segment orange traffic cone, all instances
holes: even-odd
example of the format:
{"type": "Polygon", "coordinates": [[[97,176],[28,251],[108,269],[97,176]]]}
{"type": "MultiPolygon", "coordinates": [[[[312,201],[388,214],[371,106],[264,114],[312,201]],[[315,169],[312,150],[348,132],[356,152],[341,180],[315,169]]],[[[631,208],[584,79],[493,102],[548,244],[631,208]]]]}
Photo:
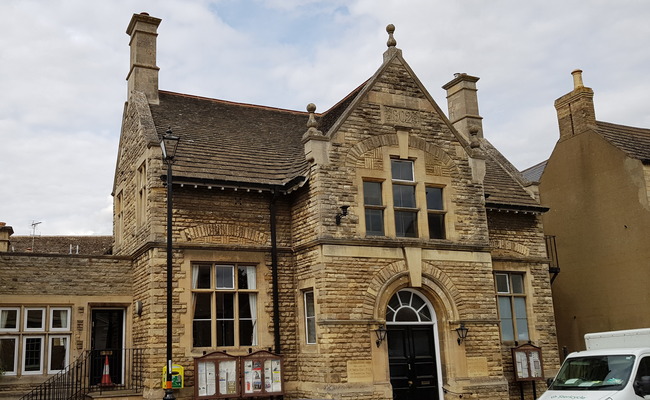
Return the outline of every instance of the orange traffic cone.
{"type": "Polygon", "coordinates": [[[104,365],[102,378],[100,384],[100,386],[105,387],[113,386],[113,384],[110,375],[110,370],[108,357],[106,354],[105,358],[105,362],[104,365]]]}

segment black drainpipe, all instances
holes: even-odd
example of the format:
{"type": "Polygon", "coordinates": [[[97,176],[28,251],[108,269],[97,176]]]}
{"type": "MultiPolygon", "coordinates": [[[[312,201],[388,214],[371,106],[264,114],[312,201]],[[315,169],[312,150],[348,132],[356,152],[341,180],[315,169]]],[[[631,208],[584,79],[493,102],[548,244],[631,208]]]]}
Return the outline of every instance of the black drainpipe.
{"type": "Polygon", "coordinates": [[[274,189],[271,196],[270,205],[270,219],[271,241],[271,260],[273,296],[273,312],[274,334],[275,354],[281,354],[280,333],[279,297],[278,272],[278,254],[276,236],[276,205],[277,193],[275,189],[274,189]]]}

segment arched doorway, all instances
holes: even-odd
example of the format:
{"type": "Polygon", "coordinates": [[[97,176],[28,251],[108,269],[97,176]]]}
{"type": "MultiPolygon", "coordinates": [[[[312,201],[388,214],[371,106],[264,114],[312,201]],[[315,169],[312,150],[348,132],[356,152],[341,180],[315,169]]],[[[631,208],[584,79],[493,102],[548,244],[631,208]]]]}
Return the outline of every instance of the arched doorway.
{"type": "Polygon", "coordinates": [[[388,351],[391,382],[394,400],[442,400],[442,395],[439,369],[440,365],[437,353],[437,336],[436,329],[437,319],[434,311],[427,299],[413,289],[403,289],[394,294],[388,303],[386,311],[388,351]]]}

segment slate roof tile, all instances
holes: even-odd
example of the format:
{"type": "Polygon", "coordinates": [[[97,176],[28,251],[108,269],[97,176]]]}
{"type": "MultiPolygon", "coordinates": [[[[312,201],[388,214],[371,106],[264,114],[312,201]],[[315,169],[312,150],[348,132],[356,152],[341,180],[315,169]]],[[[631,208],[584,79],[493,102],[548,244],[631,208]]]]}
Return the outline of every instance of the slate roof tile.
{"type": "Polygon", "coordinates": [[[622,150],[630,157],[640,160],[645,163],[650,163],[650,129],[639,128],[598,121],[596,121],[596,132],[598,133],[615,146],[622,150]]]}
{"type": "Polygon", "coordinates": [[[302,136],[307,129],[308,113],[225,101],[160,91],[160,105],[151,105],[151,110],[157,132],[160,136],[169,128],[181,138],[177,152],[174,167],[174,176],[210,180],[220,180],[236,182],[251,182],[270,185],[281,185],[297,176],[306,174],[308,166],[301,141],[302,136]]]}
{"type": "Polygon", "coordinates": [[[540,205],[523,187],[523,178],[518,170],[495,148],[487,140],[482,139],[487,154],[486,165],[486,173],[484,181],[484,191],[487,197],[486,203],[509,205],[538,208],[540,205]]]}
{"type": "MultiPolygon", "coordinates": [[[[302,137],[307,129],[308,113],[226,101],[163,91],[159,91],[160,105],[151,105],[151,111],[157,132],[160,136],[169,128],[181,138],[174,166],[174,176],[210,182],[222,181],[243,184],[282,185],[298,177],[307,175],[309,164],[305,158],[302,137]]],[[[518,172],[489,142],[485,141],[489,155],[486,164],[485,190],[489,197],[489,202],[525,206],[539,206],[512,175],[518,172]]],[[[351,104],[367,82],[365,82],[325,113],[317,114],[320,120],[319,129],[326,133],[351,104]]]]}

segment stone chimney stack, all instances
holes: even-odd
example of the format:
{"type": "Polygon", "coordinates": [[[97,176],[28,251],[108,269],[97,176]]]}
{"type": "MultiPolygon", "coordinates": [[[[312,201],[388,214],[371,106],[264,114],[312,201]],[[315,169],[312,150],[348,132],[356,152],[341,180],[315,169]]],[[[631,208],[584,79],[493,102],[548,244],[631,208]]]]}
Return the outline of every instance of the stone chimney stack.
{"type": "Polygon", "coordinates": [[[6,222],[0,222],[0,252],[8,252],[10,248],[10,237],[14,232],[12,226],[6,226],[6,222]]]}
{"type": "Polygon", "coordinates": [[[555,107],[557,112],[560,134],[560,141],[567,139],[573,136],[595,128],[596,119],[593,99],[594,93],[592,89],[584,86],[582,78],[582,71],[578,69],[572,72],[574,85],[573,91],[559,98],[555,102],[555,107]]]}
{"type": "Polygon", "coordinates": [[[130,68],[127,76],[128,86],[128,98],[132,91],[139,91],[145,94],[150,104],[159,104],[158,87],[158,73],[159,69],[156,65],[156,51],[157,29],[162,19],[149,16],[146,12],[139,14],[134,14],[128,26],[126,33],[131,36],[130,43],[130,68]]]}
{"type": "Polygon", "coordinates": [[[477,128],[477,138],[483,138],[482,118],[479,114],[477,90],[476,83],[480,78],[472,76],[465,73],[455,73],[453,79],[441,88],[447,91],[448,108],[449,118],[454,127],[469,141],[471,137],[470,132],[477,128]]]}

